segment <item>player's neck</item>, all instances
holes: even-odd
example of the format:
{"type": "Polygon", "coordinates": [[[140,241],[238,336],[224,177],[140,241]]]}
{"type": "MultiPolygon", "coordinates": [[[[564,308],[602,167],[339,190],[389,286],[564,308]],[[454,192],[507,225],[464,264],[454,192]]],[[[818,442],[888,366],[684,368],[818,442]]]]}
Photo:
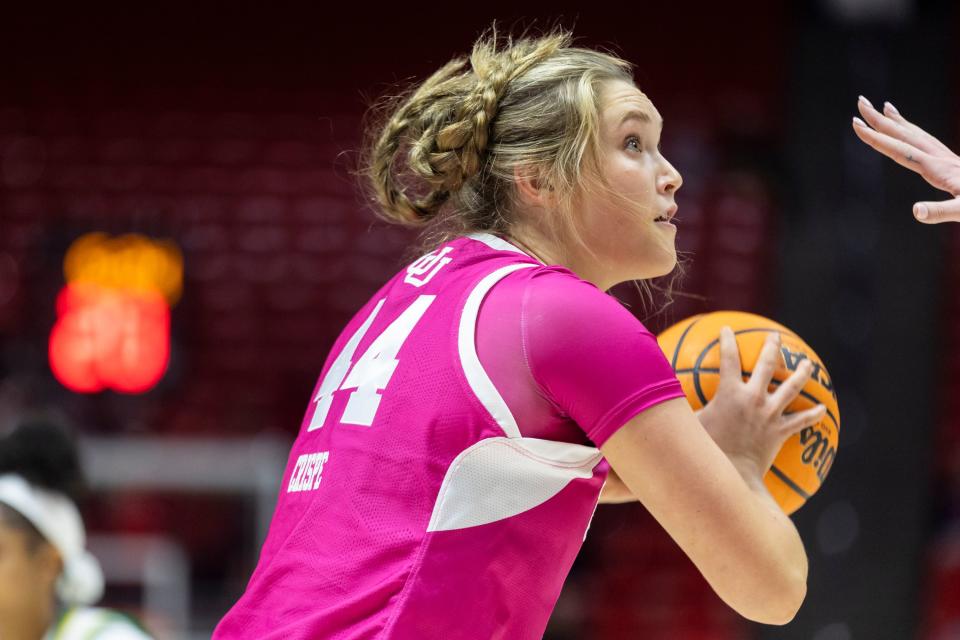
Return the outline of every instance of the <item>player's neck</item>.
{"type": "Polygon", "coordinates": [[[543,231],[530,224],[515,224],[508,233],[505,238],[517,247],[546,265],[559,265],[571,270],[579,277],[593,284],[602,290],[607,290],[619,281],[603,270],[597,256],[589,252],[587,248],[576,243],[576,247],[567,246],[555,238],[555,234],[543,231]]]}

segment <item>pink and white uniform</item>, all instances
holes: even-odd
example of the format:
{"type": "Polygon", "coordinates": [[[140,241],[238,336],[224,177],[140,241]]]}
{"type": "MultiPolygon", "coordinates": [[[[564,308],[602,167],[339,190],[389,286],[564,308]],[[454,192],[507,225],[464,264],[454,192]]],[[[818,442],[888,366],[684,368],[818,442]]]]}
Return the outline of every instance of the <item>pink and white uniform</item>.
{"type": "Polygon", "coordinates": [[[652,405],[684,394],[653,336],[614,299],[562,267],[545,266],[494,235],[476,234],[449,242],[417,260],[390,280],[353,318],[333,346],[291,452],[271,528],[246,591],[217,627],[213,637],[223,639],[530,639],[541,638],[564,581],[585,536],[607,471],[598,447],[628,420],[652,405]]]}

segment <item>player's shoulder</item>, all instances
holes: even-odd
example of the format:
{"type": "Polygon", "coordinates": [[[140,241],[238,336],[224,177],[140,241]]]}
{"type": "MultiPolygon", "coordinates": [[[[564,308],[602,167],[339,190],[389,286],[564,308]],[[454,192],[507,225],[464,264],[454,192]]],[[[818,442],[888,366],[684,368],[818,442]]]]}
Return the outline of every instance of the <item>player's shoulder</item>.
{"type": "MultiPolygon", "coordinates": [[[[524,268],[514,270],[501,279],[487,295],[496,298],[498,302],[523,308],[528,318],[543,321],[579,324],[581,329],[589,327],[591,323],[613,322],[614,326],[644,329],[641,323],[619,300],[564,266],[543,264],[502,238],[486,233],[477,233],[458,239],[458,247],[469,243],[482,253],[484,260],[496,260],[496,265],[522,262],[524,268]]],[[[489,262],[484,271],[492,269],[489,262]]]]}
{"type": "Polygon", "coordinates": [[[561,323],[568,326],[575,325],[578,330],[586,330],[608,323],[620,327],[646,331],[640,320],[618,299],[565,267],[543,265],[530,269],[519,277],[525,279],[522,303],[528,318],[541,318],[545,321],[561,323]]]}

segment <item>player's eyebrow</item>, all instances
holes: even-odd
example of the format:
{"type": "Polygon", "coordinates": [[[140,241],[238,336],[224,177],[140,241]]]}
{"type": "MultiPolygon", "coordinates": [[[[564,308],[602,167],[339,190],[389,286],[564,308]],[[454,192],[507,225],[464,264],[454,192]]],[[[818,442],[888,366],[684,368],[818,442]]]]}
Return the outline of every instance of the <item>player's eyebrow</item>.
{"type": "MultiPolygon", "coordinates": [[[[631,109],[624,114],[618,126],[621,126],[629,120],[638,120],[645,123],[649,123],[654,121],[648,113],[644,111],[636,109],[631,109]]],[[[663,121],[661,117],[658,123],[661,131],[663,127],[663,121]]]]}

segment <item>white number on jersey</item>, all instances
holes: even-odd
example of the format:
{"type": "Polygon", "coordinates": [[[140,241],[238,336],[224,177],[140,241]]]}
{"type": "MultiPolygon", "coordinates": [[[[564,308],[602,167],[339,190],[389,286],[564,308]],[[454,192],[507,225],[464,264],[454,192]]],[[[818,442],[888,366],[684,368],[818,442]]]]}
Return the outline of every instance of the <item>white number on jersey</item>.
{"type": "Polygon", "coordinates": [[[333,392],[339,388],[347,374],[356,349],[385,302],[385,299],[381,299],[368,317],[346,344],[329,369],[322,382],[314,401],[318,405],[308,427],[308,432],[322,427],[326,419],[331,406],[333,392]]]}
{"type": "Polygon", "coordinates": [[[324,425],[331,406],[333,393],[338,390],[355,389],[351,394],[341,418],[342,423],[371,426],[382,398],[381,392],[386,388],[398,364],[397,355],[401,347],[436,297],[435,295],[421,295],[374,340],[351,369],[351,362],[359,344],[386,300],[380,300],[369,316],[344,347],[328,371],[314,400],[318,404],[307,431],[312,431],[324,425]]]}

